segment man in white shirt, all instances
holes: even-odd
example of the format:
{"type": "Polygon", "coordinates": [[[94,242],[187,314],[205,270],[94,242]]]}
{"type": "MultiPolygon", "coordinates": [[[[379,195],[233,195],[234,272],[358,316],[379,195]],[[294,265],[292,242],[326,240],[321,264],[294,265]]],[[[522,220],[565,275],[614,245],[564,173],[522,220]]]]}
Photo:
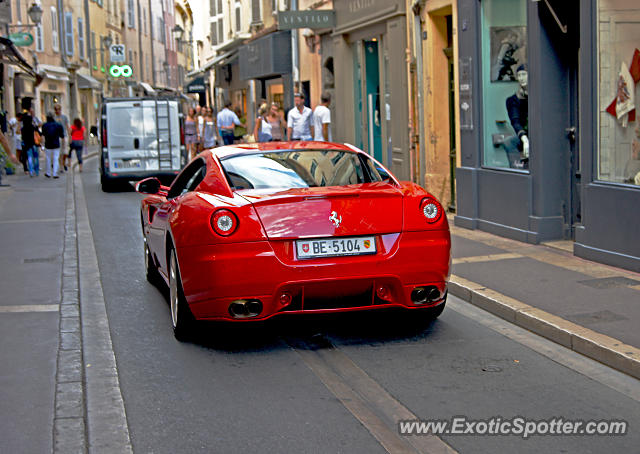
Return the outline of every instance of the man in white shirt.
{"type": "Polygon", "coordinates": [[[314,133],[314,128],[312,122],[312,118],[313,114],[312,110],[304,105],[305,95],[301,93],[296,93],[294,96],[294,101],[295,107],[290,110],[288,114],[287,127],[288,136],[289,140],[312,140],[314,133]]]}
{"type": "Polygon", "coordinates": [[[240,121],[237,115],[229,109],[233,103],[227,101],[223,110],[218,113],[216,120],[220,136],[222,138],[224,145],[229,145],[234,143],[234,125],[246,127],[246,125],[240,121]]]}
{"type": "Polygon", "coordinates": [[[321,95],[321,104],[316,107],[313,113],[313,119],[314,141],[332,141],[330,128],[331,118],[331,113],[328,107],[330,106],[331,97],[330,93],[326,92],[321,95]]]}

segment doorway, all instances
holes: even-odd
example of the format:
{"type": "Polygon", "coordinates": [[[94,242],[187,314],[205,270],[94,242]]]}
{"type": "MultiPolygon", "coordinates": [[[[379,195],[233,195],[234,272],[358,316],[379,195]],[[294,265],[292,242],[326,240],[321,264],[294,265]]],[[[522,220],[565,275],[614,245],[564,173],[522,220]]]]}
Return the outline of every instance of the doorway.
{"type": "Polygon", "coordinates": [[[367,141],[369,154],[382,163],[382,123],[383,119],[381,110],[380,89],[380,71],[379,48],[378,41],[375,39],[363,42],[364,53],[365,77],[365,85],[366,121],[368,134],[367,141]]]}
{"type": "Polygon", "coordinates": [[[540,17],[552,45],[558,64],[558,78],[557,82],[563,88],[560,92],[565,94],[562,99],[558,101],[557,106],[563,110],[563,129],[559,131],[562,136],[557,138],[563,152],[556,158],[564,160],[558,164],[563,170],[565,181],[565,194],[563,194],[564,239],[575,240],[575,229],[581,225],[581,167],[579,134],[580,90],[579,77],[580,61],[579,57],[580,49],[580,2],[556,2],[544,3],[540,2],[540,17]]]}

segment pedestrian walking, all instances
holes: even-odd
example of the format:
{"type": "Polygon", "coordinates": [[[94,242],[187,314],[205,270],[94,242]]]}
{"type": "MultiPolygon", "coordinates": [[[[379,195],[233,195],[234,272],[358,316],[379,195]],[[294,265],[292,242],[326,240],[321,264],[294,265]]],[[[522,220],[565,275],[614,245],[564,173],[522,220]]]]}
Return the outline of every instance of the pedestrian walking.
{"type": "Polygon", "coordinates": [[[67,169],[67,155],[64,151],[68,149],[68,137],[70,133],[70,125],[68,117],[62,113],[62,109],[60,104],[54,104],[54,117],[55,121],[59,123],[62,127],[64,132],[64,136],[60,142],[60,148],[63,152],[60,153],[59,164],[60,168],[64,168],[65,172],[67,169]]]}
{"type": "Polygon", "coordinates": [[[263,103],[259,109],[259,114],[255,122],[253,133],[254,139],[258,142],[269,142],[273,140],[272,133],[272,127],[267,117],[267,114],[269,109],[267,104],[263,103]]]}
{"type": "Polygon", "coordinates": [[[278,103],[272,101],[269,112],[267,116],[267,121],[271,124],[271,129],[272,141],[280,141],[284,140],[285,127],[285,123],[278,103]]]}
{"type": "Polygon", "coordinates": [[[14,143],[15,157],[18,159],[18,163],[24,164],[23,165],[25,173],[27,172],[26,161],[23,157],[22,146],[22,138],[21,134],[22,122],[22,113],[18,112],[17,115],[9,120],[9,124],[14,143]]]}
{"type": "Polygon", "coordinates": [[[314,137],[314,141],[332,141],[330,128],[331,118],[331,114],[329,107],[331,100],[331,96],[327,91],[321,95],[321,103],[315,109],[313,113],[314,137]]]}
{"type": "Polygon", "coordinates": [[[222,138],[224,145],[228,145],[233,144],[235,136],[234,133],[234,129],[235,125],[246,127],[240,120],[235,112],[231,111],[230,108],[233,104],[229,101],[227,101],[224,108],[217,114],[217,126],[219,130],[220,137],[222,138]]]}
{"type": "Polygon", "coordinates": [[[69,160],[69,167],[71,164],[73,150],[77,156],[79,172],[82,172],[83,158],[83,153],[85,137],[85,133],[86,131],[82,121],[80,118],[75,118],[71,127],[71,140],[69,152],[68,156],[69,160]]]}
{"type": "Polygon", "coordinates": [[[201,108],[196,111],[197,127],[197,138],[198,136],[197,145],[197,151],[198,153],[203,150],[204,134],[204,128],[205,118],[209,109],[205,106],[197,106],[201,108]]]}
{"type": "Polygon", "coordinates": [[[35,143],[40,141],[40,132],[34,124],[33,109],[30,108],[24,111],[22,117],[22,129],[21,127],[23,157],[26,161],[26,167],[25,172],[29,174],[32,177],[39,175],[39,144],[35,143]]]}
{"type": "Polygon", "coordinates": [[[203,128],[203,139],[202,141],[204,149],[212,148],[216,146],[216,135],[215,122],[213,116],[213,111],[211,107],[206,107],[202,110],[205,110],[203,120],[204,121],[203,128]]]}
{"type": "Polygon", "coordinates": [[[193,108],[189,108],[187,116],[184,122],[184,126],[185,144],[187,149],[188,155],[188,159],[190,160],[194,158],[196,154],[197,150],[198,135],[197,132],[197,123],[196,110],[193,108]]]}
{"type": "Polygon", "coordinates": [[[314,134],[312,120],[312,110],[308,107],[304,105],[305,97],[303,93],[296,93],[294,96],[294,102],[295,106],[289,111],[287,121],[287,129],[289,140],[297,141],[298,140],[312,140],[314,134]]]}
{"type": "Polygon", "coordinates": [[[65,135],[64,130],[62,125],[56,121],[53,113],[47,113],[46,120],[42,127],[42,133],[44,137],[44,144],[46,159],[46,169],[44,175],[49,178],[52,177],[56,179],[58,178],[58,170],[59,172],[61,142],[65,135]]]}

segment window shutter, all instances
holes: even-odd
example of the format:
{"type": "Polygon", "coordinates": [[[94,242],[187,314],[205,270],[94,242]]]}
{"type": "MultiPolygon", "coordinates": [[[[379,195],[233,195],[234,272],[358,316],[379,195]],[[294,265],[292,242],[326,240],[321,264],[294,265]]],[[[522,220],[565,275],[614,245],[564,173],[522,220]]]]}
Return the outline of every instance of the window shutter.
{"type": "Polygon", "coordinates": [[[83,21],[82,17],[77,19],[78,29],[78,54],[79,58],[84,59],[85,57],[85,52],[84,45],[85,47],[84,30],[83,21]]]}
{"type": "Polygon", "coordinates": [[[51,7],[51,35],[52,41],[51,39],[52,47],[53,51],[58,52],[59,50],[58,22],[57,12],[55,8],[51,7]]]}
{"type": "Polygon", "coordinates": [[[65,36],[66,54],[69,56],[73,56],[74,52],[74,46],[73,23],[73,18],[72,13],[67,12],[69,13],[65,13],[65,36]]]}
{"type": "Polygon", "coordinates": [[[239,34],[241,30],[241,9],[238,5],[236,8],[236,15],[235,19],[237,20],[235,22],[236,30],[239,34]]]}
{"type": "Polygon", "coordinates": [[[223,43],[225,40],[224,36],[223,23],[224,23],[223,19],[219,19],[218,24],[218,39],[220,43],[223,43]]]}
{"type": "Polygon", "coordinates": [[[216,45],[218,44],[217,35],[217,24],[215,21],[210,23],[210,35],[211,43],[212,45],[216,45]]]}
{"type": "Polygon", "coordinates": [[[135,20],[134,1],[132,0],[128,0],[128,26],[131,28],[135,28],[135,20]]]}
{"type": "Polygon", "coordinates": [[[38,52],[42,52],[44,51],[43,42],[43,32],[42,23],[39,23],[36,27],[36,51],[38,52]]]}
{"type": "Polygon", "coordinates": [[[252,0],[252,24],[258,24],[262,22],[261,20],[260,9],[260,0],[252,0]]]}

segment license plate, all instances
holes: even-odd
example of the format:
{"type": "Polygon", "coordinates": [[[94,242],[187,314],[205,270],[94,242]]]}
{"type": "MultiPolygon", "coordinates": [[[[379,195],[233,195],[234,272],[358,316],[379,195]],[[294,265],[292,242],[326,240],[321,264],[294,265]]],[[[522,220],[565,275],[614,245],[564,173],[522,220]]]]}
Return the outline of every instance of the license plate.
{"type": "Polygon", "coordinates": [[[141,166],[141,161],[139,160],[132,160],[128,161],[120,161],[122,162],[115,161],[114,163],[114,167],[122,169],[127,168],[140,168],[141,166]]]}
{"type": "Polygon", "coordinates": [[[309,239],[307,240],[297,240],[296,245],[297,255],[298,259],[304,259],[324,257],[347,256],[372,254],[376,254],[376,245],[374,236],[365,236],[363,237],[335,238],[309,239]]]}

